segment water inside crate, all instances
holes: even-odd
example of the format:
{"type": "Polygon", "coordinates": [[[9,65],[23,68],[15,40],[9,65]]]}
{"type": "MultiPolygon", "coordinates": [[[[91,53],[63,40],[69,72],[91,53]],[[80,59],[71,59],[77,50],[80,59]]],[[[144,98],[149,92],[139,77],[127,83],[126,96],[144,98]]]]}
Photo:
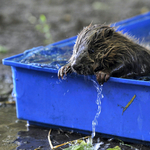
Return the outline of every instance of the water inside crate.
{"type": "Polygon", "coordinates": [[[26,64],[32,65],[37,67],[41,67],[57,69],[66,64],[70,58],[72,54],[73,48],[73,46],[66,46],[62,47],[54,46],[49,46],[45,47],[41,46],[41,47],[31,49],[33,50],[28,50],[24,52],[22,56],[17,57],[14,59],[12,60],[14,61],[26,64]]]}
{"type": "MultiPolygon", "coordinates": [[[[67,63],[71,56],[73,51],[73,42],[71,45],[63,46],[55,45],[57,46],[50,45],[45,47],[43,46],[37,47],[30,50],[25,51],[22,55],[13,59],[12,60],[16,62],[23,63],[25,64],[35,66],[33,67],[49,68],[58,70],[59,68],[67,63]]],[[[140,43],[140,44],[144,45],[150,49],[150,36],[147,36],[142,39],[139,39],[140,43]]],[[[150,76],[148,75],[149,76],[139,77],[133,78],[139,80],[150,81],[150,76]]]]}

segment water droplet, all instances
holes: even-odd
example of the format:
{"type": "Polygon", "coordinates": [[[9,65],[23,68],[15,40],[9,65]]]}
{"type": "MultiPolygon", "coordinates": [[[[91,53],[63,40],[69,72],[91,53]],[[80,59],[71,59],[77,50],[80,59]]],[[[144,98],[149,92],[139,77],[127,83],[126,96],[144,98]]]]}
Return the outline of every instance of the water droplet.
{"type": "Polygon", "coordinates": [[[56,84],[60,84],[62,81],[63,80],[59,79],[56,81],[56,84]]]}
{"type": "Polygon", "coordinates": [[[64,75],[63,80],[66,80],[67,78],[67,76],[65,76],[64,75]]]}
{"type": "Polygon", "coordinates": [[[112,138],[107,140],[109,141],[107,142],[110,142],[114,139],[112,138]]]}
{"type": "Polygon", "coordinates": [[[101,143],[96,143],[94,146],[94,150],[97,150],[101,147],[99,146],[105,143],[103,142],[99,142],[101,143]]]}
{"type": "Polygon", "coordinates": [[[60,82],[58,81],[56,81],[56,84],[60,84],[60,82]]]}

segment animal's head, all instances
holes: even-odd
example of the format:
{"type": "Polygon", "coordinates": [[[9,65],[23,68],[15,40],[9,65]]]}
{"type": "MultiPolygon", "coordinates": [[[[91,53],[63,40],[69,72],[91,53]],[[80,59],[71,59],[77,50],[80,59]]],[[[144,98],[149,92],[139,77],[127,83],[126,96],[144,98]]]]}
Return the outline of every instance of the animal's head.
{"type": "Polygon", "coordinates": [[[73,57],[70,59],[72,70],[75,72],[79,74],[88,75],[93,74],[97,71],[103,69],[103,64],[100,64],[100,58],[104,58],[109,53],[106,53],[106,49],[108,46],[107,41],[112,38],[115,31],[114,29],[108,26],[96,25],[90,25],[86,27],[79,33],[79,34],[76,41],[75,46],[74,44],[73,57]]]}

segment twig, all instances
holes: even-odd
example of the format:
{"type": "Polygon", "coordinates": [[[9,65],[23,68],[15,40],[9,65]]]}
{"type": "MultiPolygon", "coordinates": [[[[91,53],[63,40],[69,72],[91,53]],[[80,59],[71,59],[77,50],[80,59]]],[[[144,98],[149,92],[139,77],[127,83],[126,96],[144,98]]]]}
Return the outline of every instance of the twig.
{"type": "Polygon", "coordinates": [[[53,146],[51,141],[50,138],[51,130],[52,130],[51,128],[48,134],[48,138],[49,144],[51,149],[55,149],[62,146],[72,143],[74,143],[79,140],[83,140],[88,138],[92,136],[88,136],[80,138],[76,140],[66,142],[56,146],[53,146]]]}
{"type": "Polygon", "coordinates": [[[53,149],[55,149],[62,146],[72,143],[75,143],[77,141],[86,139],[92,136],[85,136],[87,137],[83,137],[76,140],[66,142],[59,145],[53,147],[53,149]]]}
{"type": "Polygon", "coordinates": [[[51,141],[50,137],[51,131],[53,129],[50,129],[48,134],[48,138],[49,144],[51,149],[55,149],[54,148],[51,141]]]}
{"type": "Polygon", "coordinates": [[[135,99],[136,95],[135,94],[125,107],[123,107],[123,111],[122,114],[123,116],[124,111],[130,106],[134,99],[135,99]]]}

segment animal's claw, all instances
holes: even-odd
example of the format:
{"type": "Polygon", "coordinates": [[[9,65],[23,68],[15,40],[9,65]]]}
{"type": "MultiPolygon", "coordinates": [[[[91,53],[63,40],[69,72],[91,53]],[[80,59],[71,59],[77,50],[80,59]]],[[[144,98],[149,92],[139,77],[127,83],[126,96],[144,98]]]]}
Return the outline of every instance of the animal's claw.
{"type": "Polygon", "coordinates": [[[104,84],[102,83],[107,82],[110,77],[110,74],[103,71],[100,71],[96,73],[96,78],[99,84],[104,84]]]}
{"type": "Polygon", "coordinates": [[[66,76],[68,75],[66,74],[71,72],[71,66],[69,65],[64,65],[66,66],[62,66],[58,71],[58,76],[59,80],[61,77],[63,80],[64,74],[66,76]]]}

